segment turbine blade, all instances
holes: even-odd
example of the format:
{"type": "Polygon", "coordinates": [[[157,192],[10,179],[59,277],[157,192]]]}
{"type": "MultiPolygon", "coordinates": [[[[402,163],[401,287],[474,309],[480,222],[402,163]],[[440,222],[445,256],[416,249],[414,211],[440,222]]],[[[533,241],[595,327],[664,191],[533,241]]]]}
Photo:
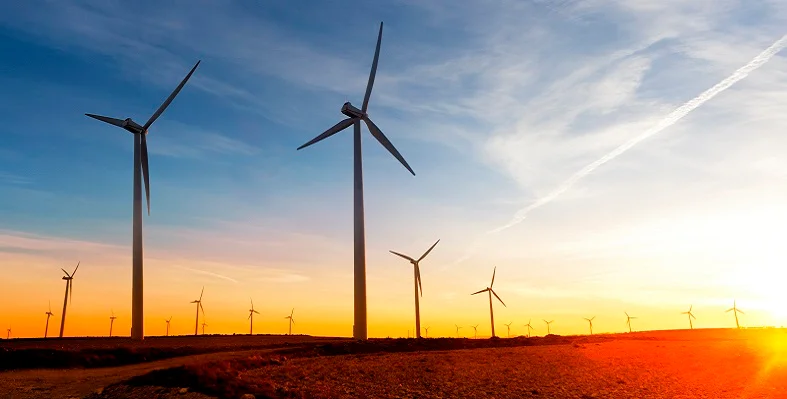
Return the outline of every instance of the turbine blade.
{"type": "Polygon", "coordinates": [[[141,165],[143,177],[145,191],[147,204],[147,211],[150,216],[150,187],[149,176],[148,153],[146,139],[146,132],[141,133],[141,165]]]}
{"type": "Polygon", "coordinates": [[[252,311],[257,314],[261,314],[257,311],[256,310],[252,311]]]}
{"type": "Polygon", "coordinates": [[[384,147],[413,175],[415,176],[415,173],[406,161],[399,152],[388,139],[378,127],[367,117],[362,118],[367,125],[371,133],[380,143],[384,147]]]}
{"type": "Polygon", "coordinates": [[[331,136],[345,129],[354,123],[353,118],[348,118],[339,122],[316,137],[303,145],[296,149],[299,150],[307,147],[331,136]]]}
{"type": "Polygon", "coordinates": [[[496,271],[496,265],[493,271],[493,275],[492,280],[490,286],[490,288],[492,288],[494,283],[496,271]]]}
{"type": "Polygon", "coordinates": [[[93,114],[85,113],[86,116],[93,118],[106,123],[120,127],[124,127],[124,120],[109,117],[93,114]]]}
{"type": "Polygon", "coordinates": [[[737,309],[736,308],[737,312],[738,312],[742,314],[745,314],[745,312],[741,310],[737,309]]]}
{"type": "Polygon", "coordinates": [[[474,295],[488,291],[488,288],[487,288],[471,294],[472,295],[474,295]]]}
{"type": "Polygon", "coordinates": [[[366,112],[367,110],[376,74],[381,44],[381,40],[383,27],[383,22],[381,22],[374,57],[366,90],[364,100],[362,106],[362,111],[366,112]]]}
{"type": "Polygon", "coordinates": [[[494,290],[490,290],[493,295],[506,307],[507,307],[500,297],[496,294],[494,290]]]}
{"type": "Polygon", "coordinates": [[[729,312],[735,309],[731,308],[729,310],[728,308],[725,312],[725,313],[728,312],[729,312]]]}
{"type": "Polygon", "coordinates": [[[416,261],[412,258],[406,255],[393,251],[388,250],[391,252],[391,253],[401,257],[408,260],[412,262],[414,262],[416,261]]]}
{"type": "Polygon", "coordinates": [[[251,311],[247,319],[248,321],[251,317],[251,311]]]}
{"type": "Polygon", "coordinates": [[[78,263],[76,267],[72,273],[70,273],[72,274],[69,276],[73,278],[81,262],[78,261],[78,263]]]}
{"type": "Polygon", "coordinates": [[[419,288],[422,297],[422,285],[421,281],[420,268],[416,261],[415,270],[416,268],[416,272],[419,288]]]}
{"type": "Polygon", "coordinates": [[[61,269],[65,274],[66,276],[70,277],[69,273],[62,268],[61,269]]]}
{"type": "Polygon", "coordinates": [[[143,131],[147,131],[147,130],[164,111],[170,104],[181,90],[197,68],[201,61],[199,59],[196,64],[165,101],[150,118],[143,127],[143,131]]]}
{"type": "Polygon", "coordinates": [[[201,301],[201,300],[203,296],[204,290],[204,286],[203,286],[199,300],[200,303],[201,301]]]}
{"type": "Polygon", "coordinates": [[[689,314],[691,318],[696,319],[696,318],[693,314],[689,314]]]}
{"type": "Polygon", "coordinates": [[[418,259],[419,262],[425,258],[433,249],[439,242],[440,241],[439,239],[418,259]]]}

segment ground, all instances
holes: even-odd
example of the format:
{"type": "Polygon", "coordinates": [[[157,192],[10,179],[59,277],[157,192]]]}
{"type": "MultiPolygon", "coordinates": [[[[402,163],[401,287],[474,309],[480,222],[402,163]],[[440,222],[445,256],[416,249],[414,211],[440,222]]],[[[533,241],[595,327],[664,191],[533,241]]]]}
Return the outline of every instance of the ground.
{"type": "MultiPolygon", "coordinates": [[[[759,330],[717,330],[675,331],[572,337],[481,339],[372,340],[368,342],[302,337],[288,341],[275,336],[235,338],[237,347],[247,348],[253,341],[261,348],[239,351],[232,349],[115,367],[52,370],[48,369],[13,370],[0,373],[0,397],[35,398],[85,397],[89,399],[118,398],[197,398],[220,397],[237,398],[249,393],[258,397],[325,398],[723,398],[787,398],[787,331],[779,329],[759,330]]],[[[233,348],[231,337],[214,337],[215,347],[233,348]]],[[[183,343],[190,346],[211,347],[207,341],[197,344],[183,343]]]]}

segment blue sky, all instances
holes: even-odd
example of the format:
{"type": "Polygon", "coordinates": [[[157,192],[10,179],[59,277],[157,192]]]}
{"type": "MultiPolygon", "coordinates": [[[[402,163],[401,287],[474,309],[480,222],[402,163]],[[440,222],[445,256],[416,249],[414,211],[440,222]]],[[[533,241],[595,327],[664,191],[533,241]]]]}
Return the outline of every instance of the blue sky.
{"type": "MultiPolygon", "coordinates": [[[[524,223],[477,242],[478,235],[506,223],[517,211],[552,190],[579,169],[655,124],[660,118],[723,79],[786,33],[787,10],[781,1],[478,1],[474,2],[394,0],[371,3],[205,2],[34,1],[0,4],[0,116],[3,120],[0,171],[3,262],[23,276],[6,283],[18,288],[39,277],[53,280],[39,295],[60,290],[57,269],[77,259],[104,268],[117,293],[115,311],[128,305],[130,245],[132,139],[129,134],[83,116],[88,112],[145,122],[198,58],[203,61],[194,77],[150,131],[152,215],[145,218],[147,271],[162,284],[191,292],[208,283],[224,295],[228,307],[258,288],[252,282],[275,285],[286,302],[308,308],[313,292],[325,292],[327,310],[348,318],[351,307],[351,135],[345,132],[300,152],[294,149],[341,119],[340,107],[346,100],[360,106],[380,20],[385,22],[380,64],[369,113],[417,172],[414,178],[366,133],[363,146],[371,311],[407,323],[411,303],[387,304],[409,296],[408,276],[387,249],[416,253],[442,238],[423,279],[437,302],[424,313],[439,318],[441,308],[465,309],[464,292],[479,290],[496,264],[514,318],[543,311],[572,318],[567,331],[585,326],[573,313],[590,299],[598,308],[620,313],[625,307],[655,314],[688,301],[715,309],[735,296],[763,310],[757,322],[773,323],[786,317],[768,311],[777,288],[757,289],[772,278],[784,250],[772,238],[784,232],[787,166],[783,159],[787,73],[784,53],[670,128],[594,172],[555,201],[533,212],[524,223]],[[479,250],[462,263],[456,262],[474,242],[479,250]]],[[[150,284],[146,295],[165,295],[150,284]]]]}

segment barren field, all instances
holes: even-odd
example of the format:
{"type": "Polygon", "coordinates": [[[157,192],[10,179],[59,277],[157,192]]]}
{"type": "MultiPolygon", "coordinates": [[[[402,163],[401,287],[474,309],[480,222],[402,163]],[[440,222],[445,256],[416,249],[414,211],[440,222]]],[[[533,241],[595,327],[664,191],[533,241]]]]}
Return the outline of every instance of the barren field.
{"type": "MultiPolygon", "coordinates": [[[[185,356],[121,367],[71,370],[25,370],[0,373],[0,397],[27,398],[85,397],[91,399],[116,398],[199,398],[216,397],[237,398],[250,393],[259,398],[277,397],[298,398],[710,398],[787,398],[787,334],[784,330],[705,330],[653,332],[585,337],[550,337],[503,339],[384,339],[359,342],[326,339],[320,342],[304,337],[297,343],[271,338],[268,348],[185,356]],[[79,391],[51,388],[62,385],[82,387],[79,391]]],[[[213,337],[231,347],[230,342],[254,337],[213,337]]]]}

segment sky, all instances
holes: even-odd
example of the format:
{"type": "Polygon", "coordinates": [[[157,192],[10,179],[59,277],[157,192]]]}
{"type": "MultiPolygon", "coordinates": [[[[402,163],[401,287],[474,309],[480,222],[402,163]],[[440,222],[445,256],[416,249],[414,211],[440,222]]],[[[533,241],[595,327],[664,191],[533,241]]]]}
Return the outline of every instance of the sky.
{"type": "Polygon", "coordinates": [[[787,3],[779,0],[663,0],[536,0],[327,2],[189,1],[33,1],[0,3],[0,133],[5,140],[0,147],[0,325],[19,337],[42,336],[49,302],[55,315],[49,326],[59,326],[64,289],[61,268],[71,271],[80,261],[64,335],[107,335],[111,311],[116,315],[114,334],[130,331],[131,287],[132,135],[84,116],[86,111],[144,123],[198,59],[203,61],[187,85],[150,130],[151,214],[145,217],[145,334],[162,335],[171,316],[173,334],[193,334],[194,304],[203,286],[207,333],[248,333],[249,298],[255,301],[255,333],[286,333],[289,310],[294,309],[294,333],[341,336],[352,335],[352,137],[348,130],[301,151],[295,149],[345,117],[338,112],[346,100],[361,105],[380,21],[385,21],[380,62],[368,113],[416,171],[413,177],[363,130],[369,336],[405,336],[414,329],[412,266],[388,250],[418,256],[438,239],[440,243],[422,264],[421,322],[431,336],[454,336],[457,323],[466,336],[477,323],[479,336],[491,334],[487,297],[469,294],[487,287],[496,266],[495,290],[506,304],[494,303],[497,335],[512,321],[511,334],[522,334],[529,319],[541,335],[551,319],[553,334],[585,334],[585,317],[595,316],[594,333],[626,330],[624,311],[636,317],[635,330],[686,328],[685,311],[692,305],[697,327],[734,327],[733,315],[724,312],[737,299],[743,326],[786,325],[787,193],[787,112],[787,50],[677,121],[601,166],[505,230],[519,211],[548,196],[583,168],[656,125],[677,108],[722,81],[787,33],[787,3]]]}

